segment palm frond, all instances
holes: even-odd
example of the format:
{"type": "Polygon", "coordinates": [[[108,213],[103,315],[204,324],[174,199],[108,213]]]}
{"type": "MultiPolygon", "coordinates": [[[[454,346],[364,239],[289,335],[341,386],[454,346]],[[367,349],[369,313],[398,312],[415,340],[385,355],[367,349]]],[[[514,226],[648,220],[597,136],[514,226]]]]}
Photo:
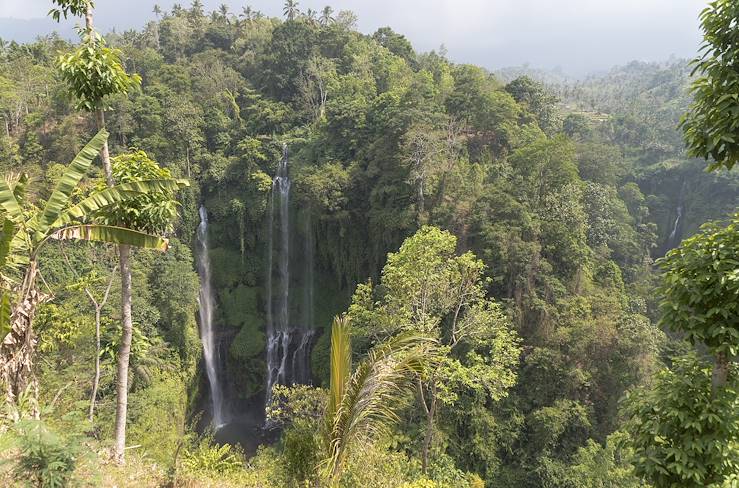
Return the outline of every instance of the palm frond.
{"type": "Polygon", "coordinates": [[[327,417],[333,419],[336,412],[343,398],[347,382],[351,374],[351,342],[349,326],[349,318],[345,315],[334,317],[331,334],[330,365],[330,389],[327,407],[327,417]]]}
{"type": "MultiPolygon", "coordinates": [[[[324,435],[324,445],[327,450],[322,466],[323,473],[330,485],[336,484],[348,452],[356,442],[375,438],[383,434],[398,419],[396,411],[406,388],[417,374],[421,374],[427,366],[428,350],[433,341],[427,337],[416,334],[403,334],[373,349],[357,368],[345,384],[343,394],[335,412],[327,408],[326,429],[324,435]]],[[[334,377],[332,370],[332,382],[334,377]]]]}

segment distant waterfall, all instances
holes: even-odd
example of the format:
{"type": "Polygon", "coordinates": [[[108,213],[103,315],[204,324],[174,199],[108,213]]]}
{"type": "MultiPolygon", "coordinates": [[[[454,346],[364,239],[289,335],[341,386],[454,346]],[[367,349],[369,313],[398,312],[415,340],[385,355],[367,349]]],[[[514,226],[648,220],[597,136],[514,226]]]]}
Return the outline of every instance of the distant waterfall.
{"type": "MultiPolygon", "coordinates": [[[[306,383],[310,381],[310,373],[308,359],[314,331],[312,327],[312,285],[310,290],[305,290],[310,296],[311,307],[307,317],[300,317],[302,323],[298,325],[291,323],[290,308],[290,289],[291,283],[290,260],[290,194],[291,182],[289,176],[287,147],[283,146],[283,157],[278,164],[277,173],[273,180],[268,212],[268,240],[266,286],[267,350],[267,388],[266,403],[270,402],[272,387],[276,384],[306,383]]],[[[309,270],[304,280],[309,276],[312,284],[312,244],[311,253],[303,257],[309,270]]]]}
{"type": "Polygon", "coordinates": [[[677,246],[678,242],[677,244],[676,240],[681,219],[683,215],[683,209],[682,205],[678,205],[676,218],[673,225],[673,228],[668,238],[667,245],[668,250],[677,246]]]}
{"type": "Polygon", "coordinates": [[[208,252],[208,219],[206,207],[201,206],[199,210],[201,220],[197,230],[198,254],[198,270],[200,278],[199,312],[200,324],[200,333],[203,349],[207,375],[211,392],[212,414],[212,421],[216,428],[224,424],[223,403],[223,395],[217,372],[218,360],[217,347],[213,322],[214,298],[211,283],[211,270],[208,252]]]}

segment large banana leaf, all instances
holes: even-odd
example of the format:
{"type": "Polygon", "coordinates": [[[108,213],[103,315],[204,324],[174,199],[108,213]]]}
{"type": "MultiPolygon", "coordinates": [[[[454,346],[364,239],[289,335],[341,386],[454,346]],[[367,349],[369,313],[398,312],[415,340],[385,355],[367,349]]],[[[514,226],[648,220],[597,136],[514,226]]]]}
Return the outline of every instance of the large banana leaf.
{"type": "Polygon", "coordinates": [[[108,136],[108,132],[104,128],[97,133],[77,155],[69,165],[46,204],[42,213],[35,225],[37,233],[42,235],[46,233],[68,205],[69,199],[75,189],[81,180],[87,173],[94,159],[98,154],[106,141],[108,136]]]}
{"type": "Polygon", "coordinates": [[[0,270],[5,267],[10,253],[11,243],[16,233],[16,226],[14,222],[6,217],[4,220],[2,228],[2,234],[0,237],[0,270]]]}
{"type": "Polygon", "coordinates": [[[120,184],[93,194],[83,200],[76,205],[62,212],[50,228],[56,228],[70,223],[75,219],[79,219],[116,203],[120,203],[147,193],[174,191],[190,185],[187,180],[179,179],[157,179],[155,180],[145,180],[120,184]]]}
{"type": "Polygon", "coordinates": [[[84,225],[75,225],[62,228],[50,234],[50,238],[61,240],[81,240],[129,245],[142,248],[163,251],[168,250],[168,240],[165,238],[121,227],[105,225],[91,224],[84,225]]]}
{"type": "Polygon", "coordinates": [[[9,332],[11,328],[10,323],[11,316],[11,312],[10,295],[8,290],[2,290],[0,297],[0,343],[2,343],[9,332]]]}
{"type": "Polygon", "coordinates": [[[23,218],[23,214],[14,191],[4,179],[0,179],[0,207],[14,220],[20,222],[23,218]]]}

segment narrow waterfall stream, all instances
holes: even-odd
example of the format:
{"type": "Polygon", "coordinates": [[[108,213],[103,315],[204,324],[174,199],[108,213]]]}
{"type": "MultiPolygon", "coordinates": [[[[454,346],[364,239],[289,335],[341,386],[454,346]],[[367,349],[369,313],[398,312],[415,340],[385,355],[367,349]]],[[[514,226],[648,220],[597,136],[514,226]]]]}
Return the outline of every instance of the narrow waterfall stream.
{"type": "Polygon", "coordinates": [[[200,278],[199,311],[199,325],[207,376],[210,387],[212,412],[212,424],[217,428],[224,424],[223,395],[218,374],[218,354],[213,319],[213,314],[215,302],[211,285],[211,269],[208,251],[208,222],[207,209],[202,205],[199,210],[200,216],[200,223],[197,229],[198,254],[197,265],[200,278]]]}
{"type": "Polygon", "coordinates": [[[683,209],[682,205],[678,205],[676,212],[676,218],[673,225],[673,228],[668,238],[667,245],[669,249],[676,247],[678,243],[676,240],[681,219],[683,213],[683,209]]]}
{"type": "Polygon", "coordinates": [[[311,379],[309,363],[309,355],[314,336],[312,303],[313,299],[313,249],[312,236],[306,238],[304,249],[291,250],[290,199],[291,181],[289,177],[289,163],[287,146],[283,146],[283,155],[278,165],[277,172],[273,180],[268,213],[268,234],[266,294],[267,342],[267,382],[266,405],[271,399],[272,387],[276,384],[308,383],[311,379]],[[297,324],[290,313],[291,305],[291,281],[290,258],[293,251],[305,252],[304,261],[304,305],[297,324]]]}

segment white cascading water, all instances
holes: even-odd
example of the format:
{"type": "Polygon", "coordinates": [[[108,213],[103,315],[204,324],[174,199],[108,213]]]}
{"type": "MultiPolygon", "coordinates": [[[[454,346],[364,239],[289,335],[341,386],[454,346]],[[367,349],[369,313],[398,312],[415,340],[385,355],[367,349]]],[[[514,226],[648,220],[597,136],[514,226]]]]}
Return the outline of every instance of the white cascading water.
{"type": "Polygon", "coordinates": [[[313,298],[312,283],[312,268],[313,264],[312,237],[306,244],[306,275],[304,279],[309,283],[305,298],[311,305],[306,308],[308,317],[302,317],[303,323],[301,327],[296,327],[290,324],[290,228],[289,202],[291,183],[288,170],[288,154],[287,147],[283,145],[283,156],[278,165],[277,173],[273,180],[268,213],[268,240],[266,286],[267,348],[267,386],[266,404],[270,403],[272,387],[276,384],[308,383],[310,379],[310,369],[308,363],[310,348],[315,332],[312,327],[312,302],[313,298]]]}
{"type": "Polygon", "coordinates": [[[224,424],[223,403],[223,395],[218,376],[218,353],[213,321],[213,314],[215,302],[211,285],[211,271],[208,250],[208,224],[207,209],[202,205],[199,210],[201,220],[197,229],[198,255],[198,271],[200,279],[199,310],[200,334],[202,343],[207,376],[210,386],[212,410],[212,422],[215,427],[219,427],[224,424]]]}
{"type": "Polygon", "coordinates": [[[677,206],[677,215],[673,225],[673,229],[668,238],[668,247],[671,248],[676,246],[675,238],[676,239],[679,226],[683,211],[682,205],[677,206]]]}

